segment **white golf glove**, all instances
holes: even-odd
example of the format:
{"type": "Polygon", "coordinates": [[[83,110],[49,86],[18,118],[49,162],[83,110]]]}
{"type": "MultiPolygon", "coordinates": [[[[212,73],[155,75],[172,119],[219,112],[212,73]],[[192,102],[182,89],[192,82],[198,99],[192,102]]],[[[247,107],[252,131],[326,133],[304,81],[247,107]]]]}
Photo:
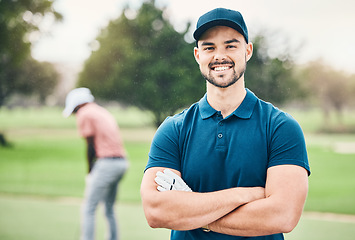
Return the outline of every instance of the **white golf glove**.
{"type": "Polygon", "coordinates": [[[159,171],[156,174],[155,182],[159,185],[158,186],[157,188],[160,192],[165,191],[173,190],[182,191],[192,192],[192,191],[189,186],[185,183],[183,179],[168,169],[165,169],[163,172],[159,171]]]}

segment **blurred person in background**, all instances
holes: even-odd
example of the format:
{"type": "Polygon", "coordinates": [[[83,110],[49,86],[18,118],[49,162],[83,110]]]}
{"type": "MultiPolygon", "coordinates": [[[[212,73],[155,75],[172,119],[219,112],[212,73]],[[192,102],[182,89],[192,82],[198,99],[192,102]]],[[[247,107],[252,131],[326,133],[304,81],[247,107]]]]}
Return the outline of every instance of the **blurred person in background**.
{"type": "Polygon", "coordinates": [[[118,189],[119,183],[129,166],[119,129],[115,119],[107,110],[94,102],[94,97],[88,88],[76,88],[69,92],[66,98],[65,107],[63,114],[64,117],[68,117],[74,113],[76,117],[78,130],[81,136],[86,139],[87,148],[88,173],[86,180],[85,196],[82,215],[82,229],[81,240],[93,240],[95,237],[95,212],[100,201],[103,202],[105,207],[105,215],[107,219],[109,227],[109,240],[115,240],[119,239],[119,233],[114,211],[114,205],[118,189]]]}
{"type": "Polygon", "coordinates": [[[250,90],[245,88],[244,74],[247,63],[252,56],[253,46],[249,41],[247,27],[240,12],[222,8],[217,8],[201,16],[198,21],[194,36],[196,43],[194,55],[207,86],[207,92],[201,100],[182,112],[166,119],[161,125],[154,136],[141,186],[141,194],[144,211],[149,225],[154,228],[171,228],[171,240],[201,240],[205,239],[232,240],[242,239],[283,240],[283,233],[290,232],[297,224],[302,213],[308,190],[308,176],[310,172],[305,141],[301,127],[291,116],[257,97],[250,90]]]}

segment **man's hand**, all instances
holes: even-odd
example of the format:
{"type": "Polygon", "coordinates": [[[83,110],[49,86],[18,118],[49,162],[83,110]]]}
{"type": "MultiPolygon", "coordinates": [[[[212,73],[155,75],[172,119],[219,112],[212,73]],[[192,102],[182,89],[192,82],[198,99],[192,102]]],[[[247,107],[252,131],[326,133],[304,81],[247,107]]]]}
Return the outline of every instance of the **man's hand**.
{"type": "Polygon", "coordinates": [[[192,191],[189,186],[185,183],[183,179],[168,169],[165,169],[163,172],[159,171],[156,174],[155,182],[159,185],[158,186],[157,188],[160,192],[165,191],[174,190],[192,192],[192,191]]]}

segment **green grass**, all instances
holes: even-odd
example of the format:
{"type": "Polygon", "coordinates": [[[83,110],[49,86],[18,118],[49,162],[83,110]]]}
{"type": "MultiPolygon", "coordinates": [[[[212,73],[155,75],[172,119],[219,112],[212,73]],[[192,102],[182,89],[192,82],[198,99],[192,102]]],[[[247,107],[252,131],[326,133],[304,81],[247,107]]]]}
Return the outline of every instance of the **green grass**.
{"type": "Polygon", "coordinates": [[[323,112],[319,109],[314,109],[300,110],[290,108],[292,109],[284,109],[289,113],[301,124],[303,130],[308,133],[313,132],[313,133],[317,132],[336,133],[345,132],[347,131],[354,134],[355,132],[355,111],[344,111],[339,119],[339,115],[335,112],[331,111],[327,117],[325,117],[323,112]]]}
{"type": "MultiPolygon", "coordinates": [[[[43,109],[18,109],[12,110],[0,109],[0,125],[12,147],[8,148],[0,148],[0,193],[23,195],[37,195],[49,197],[65,196],[82,197],[87,167],[85,157],[85,142],[78,135],[74,116],[64,119],[61,115],[61,109],[55,108],[47,108],[43,109]]],[[[151,116],[134,108],[124,109],[110,109],[119,123],[125,146],[128,152],[128,157],[130,161],[130,167],[122,182],[120,200],[130,202],[140,202],[139,188],[140,183],[146,163],[151,139],[154,133],[155,129],[151,127],[151,116]]]]}
{"type": "MultiPolygon", "coordinates": [[[[42,108],[18,108],[12,109],[0,108],[0,122],[1,130],[5,130],[15,128],[17,129],[22,128],[39,128],[52,129],[75,128],[75,117],[71,116],[66,119],[62,117],[63,108],[53,107],[44,107],[42,108]]],[[[124,128],[135,127],[143,127],[152,126],[153,116],[151,113],[142,111],[134,107],[124,108],[111,106],[107,108],[115,117],[120,126],[124,128]]]]}
{"type": "Polygon", "coordinates": [[[312,173],[309,179],[309,194],[307,199],[306,210],[326,212],[332,212],[348,214],[355,214],[355,183],[354,179],[355,161],[355,154],[339,154],[326,147],[317,147],[309,146],[308,150],[312,168],[312,173]]]}
{"type": "MultiPolygon", "coordinates": [[[[81,202],[75,199],[51,199],[7,196],[0,194],[0,239],[5,240],[17,240],[21,239],[32,240],[40,240],[44,239],[59,240],[78,240],[80,232],[80,206],[81,202]]],[[[311,218],[306,215],[302,217],[297,227],[290,233],[285,235],[285,240],[332,240],[337,239],[348,240],[352,240],[355,233],[355,222],[343,222],[336,220],[332,220],[317,218],[311,218]]],[[[115,208],[117,212],[122,240],[135,240],[139,239],[150,240],[165,240],[169,239],[169,230],[163,229],[151,229],[147,224],[145,220],[143,210],[140,204],[118,203],[115,208]]],[[[102,207],[99,207],[97,215],[96,234],[98,240],[104,240],[106,228],[102,207]]]]}
{"type": "MultiPolygon", "coordinates": [[[[78,240],[80,235],[80,210],[81,202],[77,200],[65,199],[50,200],[41,198],[17,197],[0,195],[0,239],[5,240],[39,240],[43,239],[58,240],[78,240]]],[[[143,210],[140,204],[124,204],[120,203],[115,206],[117,214],[119,226],[121,230],[120,234],[123,240],[152,239],[150,240],[168,239],[170,234],[168,229],[151,229],[146,223],[143,210]]],[[[96,235],[98,240],[105,240],[106,225],[102,206],[99,206],[97,213],[96,235]]]]}
{"type": "MultiPolygon", "coordinates": [[[[23,140],[12,141],[14,145],[10,148],[0,148],[0,192],[9,194],[30,195],[37,195],[51,197],[65,196],[78,197],[82,197],[87,166],[86,166],[84,141],[78,137],[62,138],[56,139],[52,134],[48,136],[35,136],[31,137],[25,136],[23,140]]],[[[130,202],[133,201],[140,202],[139,189],[140,183],[146,162],[150,144],[149,142],[136,142],[126,141],[125,146],[128,152],[130,163],[130,167],[121,184],[121,193],[120,198],[124,201],[130,202]]]]}
{"type": "Polygon", "coordinates": [[[79,152],[85,147],[79,139],[64,139],[50,140],[45,137],[41,139],[34,136],[27,139],[27,135],[25,139],[14,142],[12,148],[4,148],[0,149],[1,154],[0,167],[0,192],[15,194],[36,195],[61,196],[78,196],[83,187],[84,167],[84,155],[79,152]]]}
{"type": "Polygon", "coordinates": [[[310,217],[302,217],[299,223],[295,229],[291,233],[285,234],[285,239],[288,240],[332,240],[336,239],[349,240],[353,240],[355,235],[355,222],[344,222],[336,220],[331,221],[329,220],[309,218],[310,217]]]}

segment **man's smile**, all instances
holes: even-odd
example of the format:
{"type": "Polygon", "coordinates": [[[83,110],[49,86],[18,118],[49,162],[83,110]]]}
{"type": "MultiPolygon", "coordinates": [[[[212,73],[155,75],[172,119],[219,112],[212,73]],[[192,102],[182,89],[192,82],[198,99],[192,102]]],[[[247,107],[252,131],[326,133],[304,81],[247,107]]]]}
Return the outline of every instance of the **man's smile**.
{"type": "Polygon", "coordinates": [[[224,71],[229,69],[232,67],[222,66],[217,66],[219,67],[212,68],[212,70],[217,71],[224,71]]]}
{"type": "Polygon", "coordinates": [[[210,63],[209,66],[212,71],[219,72],[225,71],[230,69],[233,68],[234,65],[233,62],[228,61],[228,62],[226,61],[224,62],[219,62],[221,63],[213,62],[215,63],[210,63]]]}

